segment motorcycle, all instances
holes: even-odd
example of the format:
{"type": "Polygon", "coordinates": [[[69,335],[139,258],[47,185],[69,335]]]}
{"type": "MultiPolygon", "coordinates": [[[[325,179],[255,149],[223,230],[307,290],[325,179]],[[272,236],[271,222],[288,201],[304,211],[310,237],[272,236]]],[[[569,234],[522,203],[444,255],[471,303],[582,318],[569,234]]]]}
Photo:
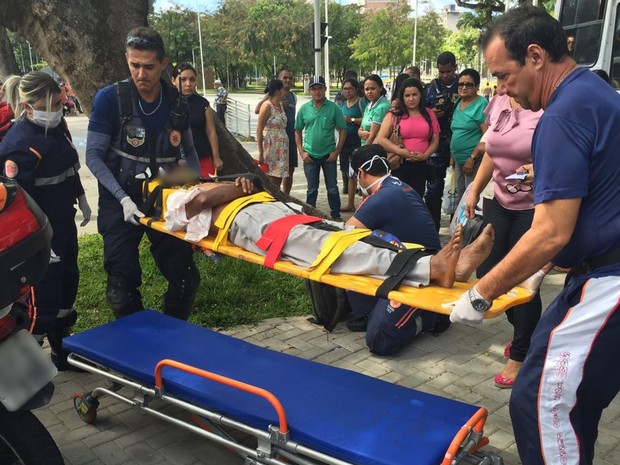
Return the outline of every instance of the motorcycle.
{"type": "Polygon", "coordinates": [[[64,461],[58,447],[45,427],[31,411],[48,403],[52,398],[54,387],[52,380],[57,374],[57,369],[31,333],[36,317],[36,303],[32,287],[44,273],[50,260],[52,229],[45,215],[31,198],[12,180],[0,176],[0,464],[41,465],[63,465],[64,461]]]}

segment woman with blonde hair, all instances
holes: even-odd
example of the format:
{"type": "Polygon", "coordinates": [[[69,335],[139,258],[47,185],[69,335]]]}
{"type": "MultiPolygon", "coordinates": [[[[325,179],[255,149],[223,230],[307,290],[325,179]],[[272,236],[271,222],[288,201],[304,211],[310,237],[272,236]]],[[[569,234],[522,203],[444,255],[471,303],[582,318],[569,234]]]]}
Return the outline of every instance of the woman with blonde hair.
{"type": "Polygon", "coordinates": [[[77,203],[83,215],[82,227],[90,221],[91,212],[78,173],[80,167],[78,155],[63,117],[60,88],[51,76],[42,72],[31,72],[22,77],[13,75],[5,82],[7,101],[16,114],[16,121],[0,145],[0,161],[2,165],[3,175],[18,182],[31,196],[48,218],[53,229],[50,264],[43,278],[34,288],[38,312],[33,334],[40,342],[46,334],[52,350],[52,360],[61,371],[71,368],[62,349],[62,338],[67,335],[78,317],[73,307],[78,289],[79,273],[77,262],[78,252],[77,231],[75,223],[75,204],[77,203]]]}

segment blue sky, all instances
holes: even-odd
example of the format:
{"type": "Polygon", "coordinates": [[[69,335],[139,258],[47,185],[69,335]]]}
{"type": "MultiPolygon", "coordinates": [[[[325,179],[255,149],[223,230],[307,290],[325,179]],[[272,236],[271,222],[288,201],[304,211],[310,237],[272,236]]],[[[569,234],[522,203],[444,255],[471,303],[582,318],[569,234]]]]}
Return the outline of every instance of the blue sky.
{"type": "MultiPolygon", "coordinates": [[[[173,5],[179,5],[195,11],[215,11],[220,4],[220,0],[155,0],[154,6],[156,10],[169,8],[173,5]]],[[[448,4],[455,4],[454,0],[430,0],[429,4],[435,5],[435,7],[440,8],[448,4]]],[[[344,4],[354,3],[354,0],[331,0],[344,4]]],[[[427,10],[427,6],[420,1],[419,7],[421,11],[427,10]]]]}

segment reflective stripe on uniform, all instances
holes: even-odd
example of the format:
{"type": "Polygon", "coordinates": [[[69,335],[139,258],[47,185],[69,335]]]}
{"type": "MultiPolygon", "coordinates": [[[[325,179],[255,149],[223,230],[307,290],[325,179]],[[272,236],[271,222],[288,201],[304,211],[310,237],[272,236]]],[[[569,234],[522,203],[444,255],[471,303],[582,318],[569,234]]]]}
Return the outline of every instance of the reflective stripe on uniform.
{"type": "MultiPolygon", "coordinates": [[[[140,157],[129,154],[113,146],[109,148],[115,153],[124,158],[146,164],[149,164],[151,161],[150,157],[140,157]]],[[[177,157],[156,157],[155,162],[160,164],[169,163],[173,163],[177,161],[177,157]]]]}
{"type": "Polygon", "coordinates": [[[34,182],[34,186],[46,186],[55,185],[59,184],[63,182],[68,178],[76,175],[80,167],[79,163],[76,163],[74,166],[69,168],[63,172],[57,175],[50,177],[37,177],[34,182]]]}
{"type": "Polygon", "coordinates": [[[577,391],[584,379],[584,368],[593,346],[596,342],[598,335],[618,306],[620,291],[620,281],[616,275],[589,279],[584,285],[579,303],[569,309],[565,317],[550,333],[548,346],[540,380],[537,409],[539,421],[539,431],[542,450],[546,463],[558,463],[568,465],[578,465],[580,461],[580,446],[578,433],[573,428],[570,419],[570,415],[577,402],[577,391]]]}

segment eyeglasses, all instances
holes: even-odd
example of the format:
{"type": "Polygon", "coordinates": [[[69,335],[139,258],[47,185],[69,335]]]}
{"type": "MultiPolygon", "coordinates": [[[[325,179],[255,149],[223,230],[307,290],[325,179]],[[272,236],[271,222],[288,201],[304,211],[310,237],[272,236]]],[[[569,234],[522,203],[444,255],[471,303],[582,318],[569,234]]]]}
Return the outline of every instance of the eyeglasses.
{"type": "Polygon", "coordinates": [[[509,193],[514,194],[518,192],[528,192],[532,190],[533,186],[530,184],[524,184],[520,182],[516,184],[506,184],[506,189],[509,193]]]}
{"type": "Polygon", "coordinates": [[[458,88],[464,88],[469,89],[473,88],[475,84],[470,82],[459,82],[458,84],[458,88]]]}

